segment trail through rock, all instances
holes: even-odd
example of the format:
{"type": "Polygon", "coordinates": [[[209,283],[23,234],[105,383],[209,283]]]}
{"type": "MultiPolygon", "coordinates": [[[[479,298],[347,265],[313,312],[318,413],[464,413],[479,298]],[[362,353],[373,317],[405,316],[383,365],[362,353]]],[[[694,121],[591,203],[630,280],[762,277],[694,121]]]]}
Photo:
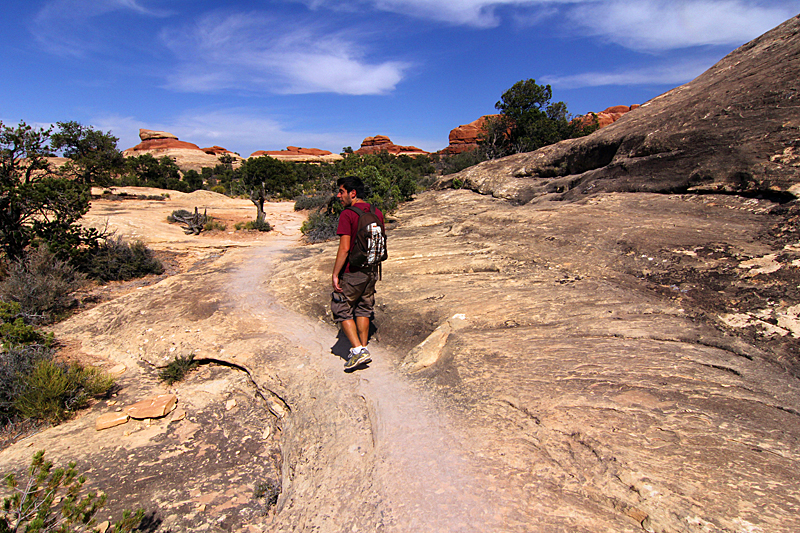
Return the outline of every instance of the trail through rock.
{"type": "Polygon", "coordinates": [[[370,345],[374,360],[368,367],[352,373],[343,373],[343,359],[331,352],[338,339],[335,327],[286,310],[263,287],[262,278],[270,274],[263,268],[294,243],[288,239],[278,245],[251,250],[248,258],[231,277],[230,294],[243,311],[268,323],[273,331],[285,337],[296,349],[294,353],[306,353],[305,359],[289,356],[280,370],[281,379],[296,384],[307,380],[311,374],[320,390],[309,397],[292,395],[287,431],[306,427],[295,419],[313,418],[317,425],[315,447],[313,460],[303,465],[289,443],[307,440],[309,435],[290,435],[284,447],[284,493],[279,504],[285,510],[277,515],[281,531],[306,529],[296,522],[298,514],[309,520],[315,515],[322,531],[343,531],[346,526],[383,531],[489,531],[502,529],[501,506],[492,505],[493,493],[499,490],[498,480],[482,471],[465,435],[459,433],[428,392],[406,379],[393,363],[397,358],[375,343],[370,345]],[[356,491],[343,490],[342,480],[352,478],[356,491]],[[319,500],[327,501],[332,515],[325,517],[319,500]],[[350,427],[355,419],[358,428],[350,427]]]}

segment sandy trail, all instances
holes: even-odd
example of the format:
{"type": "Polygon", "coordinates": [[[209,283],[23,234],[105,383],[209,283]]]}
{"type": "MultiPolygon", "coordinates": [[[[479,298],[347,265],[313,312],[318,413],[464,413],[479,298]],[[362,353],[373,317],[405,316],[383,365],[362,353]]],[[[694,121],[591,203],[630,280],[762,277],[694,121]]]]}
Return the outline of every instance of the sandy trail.
{"type": "MultiPolygon", "coordinates": [[[[302,387],[301,383],[311,381],[326,388],[329,413],[319,410],[324,408],[290,392],[291,418],[314,418],[319,425],[315,432],[319,439],[313,467],[306,470],[292,466],[293,451],[284,449],[284,473],[293,472],[284,482],[284,494],[279,505],[292,507],[293,512],[276,515],[280,530],[304,530],[295,523],[298,514],[323,518],[318,499],[331,500],[330,505],[338,508],[338,515],[314,523],[324,531],[340,531],[344,521],[365,526],[370,523],[364,516],[373,516],[375,531],[500,531],[502,522],[490,505],[498,488],[497,480],[482,473],[475,459],[482,454],[468,450],[470,440],[456,430],[429,394],[405,378],[392,362],[400,359],[374,342],[370,346],[374,361],[366,368],[350,374],[343,372],[343,359],[332,353],[332,347],[337,341],[337,330],[333,326],[315,321],[286,309],[265,289],[264,280],[270,272],[265,266],[297,245],[298,239],[288,231],[286,236],[247,252],[247,257],[226,283],[230,296],[240,311],[268,324],[271,334],[281,335],[293,348],[292,353],[303,355],[279,366],[281,380],[302,387]],[[350,426],[351,419],[334,416],[339,409],[352,409],[351,414],[366,425],[367,440],[350,426]],[[304,492],[301,498],[295,498],[296,487],[305,485],[304,476],[314,480],[313,496],[304,492]],[[355,476],[361,478],[355,493],[342,490],[341,481],[355,476]]],[[[288,427],[297,426],[296,422],[289,421],[288,427]]]]}

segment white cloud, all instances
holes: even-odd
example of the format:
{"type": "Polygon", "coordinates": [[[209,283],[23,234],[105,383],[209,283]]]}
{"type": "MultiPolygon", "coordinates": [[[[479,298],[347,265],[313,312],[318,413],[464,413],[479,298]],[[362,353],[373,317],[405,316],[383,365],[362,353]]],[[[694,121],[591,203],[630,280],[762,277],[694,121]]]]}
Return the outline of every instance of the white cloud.
{"type": "Polygon", "coordinates": [[[561,12],[569,22],[560,29],[566,34],[591,34],[635,50],[662,50],[704,45],[737,45],[749,41],[798,13],[797,0],[357,0],[345,3],[332,0],[299,0],[313,9],[326,8],[351,10],[358,6],[367,6],[377,10],[446,23],[481,28],[494,28],[501,24],[504,15],[520,24],[537,25],[561,12]]]}
{"type": "Polygon", "coordinates": [[[679,85],[692,80],[710,68],[719,58],[697,59],[653,67],[611,72],[605,71],[596,71],[564,76],[543,76],[540,82],[552,85],[554,87],[567,89],[615,85],[617,86],[654,85],[679,85]]]}
{"type": "Polygon", "coordinates": [[[796,14],[797,3],[778,0],[768,3],[742,0],[613,0],[605,2],[594,2],[575,6],[569,10],[568,16],[574,25],[585,28],[591,34],[634,50],[653,51],[708,45],[740,45],[764,33],[796,14]]]}
{"type": "Polygon", "coordinates": [[[353,95],[382,94],[392,91],[403,78],[404,72],[411,65],[398,61],[370,62],[361,46],[356,43],[356,39],[343,32],[329,33],[306,24],[293,24],[288,20],[274,19],[253,13],[222,16],[206,15],[196,25],[177,31],[166,31],[161,34],[165,43],[179,57],[180,65],[168,81],[168,88],[190,92],[213,92],[225,89],[237,89],[246,92],[271,92],[294,94],[328,92],[353,95]]]}

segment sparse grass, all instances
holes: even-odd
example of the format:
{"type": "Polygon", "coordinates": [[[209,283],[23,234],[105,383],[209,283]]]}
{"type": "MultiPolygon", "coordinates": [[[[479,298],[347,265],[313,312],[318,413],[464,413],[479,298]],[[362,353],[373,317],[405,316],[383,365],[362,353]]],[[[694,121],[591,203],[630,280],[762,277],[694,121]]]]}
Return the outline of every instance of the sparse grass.
{"type": "Polygon", "coordinates": [[[159,379],[168,385],[171,385],[184,379],[188,373],[194,370],[199,366],[198,362],[194,360],[194,353],[187,356],[176,356],[175,359],[159,372],[159,379]]]}

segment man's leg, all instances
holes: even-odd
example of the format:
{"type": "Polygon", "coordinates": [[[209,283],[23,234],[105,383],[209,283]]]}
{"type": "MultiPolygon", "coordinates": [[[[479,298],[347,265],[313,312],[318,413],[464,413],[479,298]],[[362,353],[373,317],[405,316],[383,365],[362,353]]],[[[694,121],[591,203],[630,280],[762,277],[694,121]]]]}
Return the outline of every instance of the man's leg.
{"type": "Polygon", "coordinates": [[[369,336],[370,317],[357,317],[355,318],[358,336],[359,342],[360,340],[360,345],[366,347],[368,342],[369,336]]]}
{"type": "MultiPolygon", "coordinates": [[[[341,327],[350,343],[352,348],[367,345],[360,341],[360,337],[356,322],[354,319],[348,319],[341,322],[341,327]]],[[[359,323],[362,317],[358,317],[359,323]]]]}

